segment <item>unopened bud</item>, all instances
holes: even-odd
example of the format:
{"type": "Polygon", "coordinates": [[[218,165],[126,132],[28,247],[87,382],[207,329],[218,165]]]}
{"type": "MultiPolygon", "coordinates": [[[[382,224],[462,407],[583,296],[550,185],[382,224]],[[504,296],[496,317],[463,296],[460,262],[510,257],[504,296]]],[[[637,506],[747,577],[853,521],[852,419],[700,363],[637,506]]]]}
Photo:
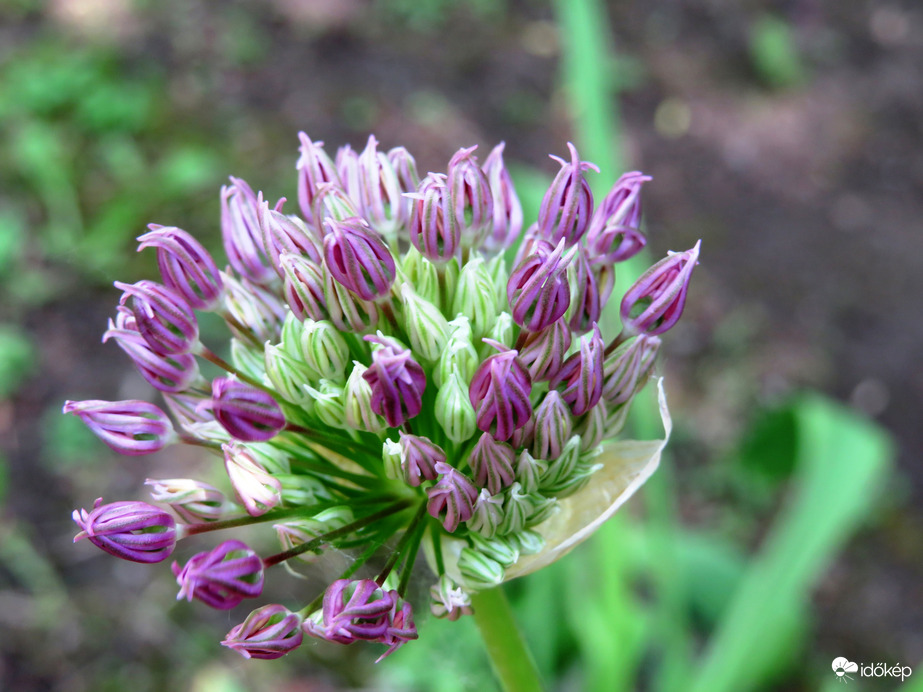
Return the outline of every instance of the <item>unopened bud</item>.
{"type": "Polygon", "coordinates": [[[445,349],[450,329],[445,318],[436,306],[418,296],[408,284],[403,284],[401,288],[401,296],[403,307],[405,331],[409,338],[412,351],[423,361],[434,363],[439,359],[445,349]]]}
{"type": "Polygon", "coordinates": [[[355,361],[346,382],[344,394],[344,421],[347,427],[362,432],[378,433],[386,429],[387,425],[383,418],[374,412],[371,405],[372,393],[372,388],[364,377],[367,367],[355,361]]]}
{"type": "Polygon", "coordinates": [[[468,261],[462,269],[458,281],[451,311],[452,314],[462,314],[468,318],[474,338],[479,339],[489,334],[497,319],[498,312],[496,296],[497,292],[493,281],[482,258],[475,258],[468,261]]]}
{"type": "Polygon", "coordinates": [[[460,375],[456,366],[448,378],[439,389],[434,412],[437,420],[448,438],[454,442],[460,443],[466,441],[476,432],[476,416],[468,394],[468,387],[460,375]]]}
{"type": "Polygon", "coordinates": [[[494,587],[502,583],[505,575],[503,567],[496,561],[476,550],[466,547],[461,550],[458,559],[457,566],[466,586],[475,590],[481,590],[494,587]]]}
{"type": "Polygon", "coordinates": [[[348,346],[343,336],[333,323],[325,320],[317,321],[306,318],[300,338],[300,344],[303,361],[309,369],[309,381],[316,384],[322,379],[327,379],[334,382],[343,383],[346,378],[346,369],[350,361],[350,355],[348,346]]]}

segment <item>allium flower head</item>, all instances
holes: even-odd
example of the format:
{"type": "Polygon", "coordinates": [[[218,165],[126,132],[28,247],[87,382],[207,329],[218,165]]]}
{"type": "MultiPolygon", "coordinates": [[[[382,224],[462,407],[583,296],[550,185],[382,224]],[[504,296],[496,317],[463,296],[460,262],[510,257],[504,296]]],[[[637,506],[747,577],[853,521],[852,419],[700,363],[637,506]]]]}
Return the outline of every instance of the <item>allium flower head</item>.
{"type": "MultiPolygon", "coordinates": [[[[82,537],[116,556],[140,562],[163,561],[179,540],[221,530],[225,537],[173,566],[182,598],[225,609],[262,596],[264,582],[291,574],[331,550],[350,557],[340,576],[318,586],[316,574],[286,589],[298,604],[262,604],[221,642],[247,658],[277,658],[297,648],[305,635],[347,645],[360,640],[384,645],[383,659],[418,636],[407,592],[418,570],[428,568],[432,613],[453,620],[471,613],[476,593],[551,563],[596,530],[656,468],[664,442],[615,441],[635,398],[653,373],[660,337],[680,317],[699,248],[672,254],[649,269],[621,300],[622,334],[604,333],[616,265],[642,249],[640,188],[651,178],[636,172],[623,175],[595,210],[587,176],[597,167],[582,160],[572,144],[534,217],[526,220],[500,144],[480,163],[474,147],[460,148],[442,171],[419,177],[413,156],[401,146],[386,151],[372,135],[361,152],[343,145],[332,158],[320,143],[300,132],[295,213],[235,177],[221,191],[220,225],[227,259],[213,259],[189,233],[173,226],[151,226],[139,244],[155,249],[163,283],[116,284],[124,293],[103,339],[114,339],[167,402],[167,411],[141,400],[67,402],[64,411],[78,415],[110,448],[130,456],[151,453],[173,443],[191,444],[222,459],[209,483],[182,477],[148,481],[153,503],[118,502],[73,513],[82,537]],[[263,555],[235,537],[236,528],[264,523],[280,544],[263,555]],[[205,345],[197,324],[204,311],[227,324],[229,343],[205,345]]],[[[671,429],[661,389],[660,405],[667,437],[671,429]]]]}

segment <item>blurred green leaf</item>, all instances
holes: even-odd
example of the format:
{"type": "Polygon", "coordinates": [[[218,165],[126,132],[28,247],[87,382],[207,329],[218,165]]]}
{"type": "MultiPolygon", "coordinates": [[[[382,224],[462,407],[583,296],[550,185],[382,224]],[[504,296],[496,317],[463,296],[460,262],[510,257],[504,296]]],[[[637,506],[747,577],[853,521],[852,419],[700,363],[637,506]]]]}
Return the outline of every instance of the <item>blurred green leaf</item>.
{"type": "Polygon", "coordinates": [[[23,249],[25,233],[25,221],[22,213],[17,209],[11,207],[0,210],[0,277],[5,276],[20,259],[23,249]]]}
{"type": "Polygon", "coordinates": [[[45,411],[42,417],[42,429],[46,431],[43,440],[42,459],[49,468],[56,469],[102,463],[106,459],[100,452],[102,448],[100,442],[79,418],[73,415],[62,414],[60,406],[56,404],[45,411]]]}
{"type": "Polygon", "coordinates": [[[805,81],[806,76],[791,27],[787,22],[780,18],[769,14],[762,14],[752,26],[749,46],[751,59],[758,74],[769,86],[780,88],[795,86],[805,81]]]}
{"type": "Polygon", "coordinates": [[[191,145],[185,145],[170,151],[160,163],[158,170],[158,175],[163,192],[168,195],[189,194],[191,190],[202,188],[207,185],[211,185],[221,176],[219,158],[210,148],[191,145]]]}
{"type": "Polygon", "coordinates": [[[738,456],[740,467],[774,480],[785,480],[794,470],[796,459],[797,433],[798,435],[796,412],[794,408],[789,406],[783,406],[764,413],[749,427],[741,444],[738,456]]]}
{"type": "Polygon", "coordinates": [[[26,334],[16,326],[0,324],[0,401],[14,394],[23,381],[31,375],[36,366],[36,351],[34,345],[26,334]]]}
{"type": "Polygon", "coordinates": [[[695,692],[741,691],[757,687],[771,672],[799,624],[799,614],[804,611],[811,589],[834,554],[871,509],[878,489],[886,478],[894,444],[882,429],[830,400],[816,395],[804,395],[791,405],[797,424],[797,467],[790,501],[776,520],[764,544],[735,593],[691,688],[695,692]]]}

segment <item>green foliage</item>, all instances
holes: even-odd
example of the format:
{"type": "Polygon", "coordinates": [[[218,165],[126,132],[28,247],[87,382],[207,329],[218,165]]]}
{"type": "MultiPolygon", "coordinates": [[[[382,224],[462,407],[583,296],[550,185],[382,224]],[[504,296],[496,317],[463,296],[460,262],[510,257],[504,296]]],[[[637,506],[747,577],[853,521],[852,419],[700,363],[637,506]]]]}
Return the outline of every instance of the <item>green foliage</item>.
{"type": "Polygon", "coordinates": [[[752,24],[749,47],[750,57],[754,68],[761,79],[770,87],[783,88],[797,86],[805,81],[806,75],[791,26],[781,18],[768,14],[763,14],[752,24]]]}
{"type": "Polygon", "coordinates": [[[0,402],[14,394],[20,385],[35,369],[36,364],[34,346],[26,335],[17,326],[0,324],[0,402]]]}

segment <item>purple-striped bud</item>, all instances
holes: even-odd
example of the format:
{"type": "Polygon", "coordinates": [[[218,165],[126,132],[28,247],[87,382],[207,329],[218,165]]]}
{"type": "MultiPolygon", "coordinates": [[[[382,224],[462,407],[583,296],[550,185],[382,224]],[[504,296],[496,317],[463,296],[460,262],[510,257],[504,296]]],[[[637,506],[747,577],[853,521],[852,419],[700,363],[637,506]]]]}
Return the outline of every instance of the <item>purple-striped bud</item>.
{"type": "Polygon", "coordinates": [[[221,187],[221,226],[223,243],[230,264],[240,275],[258,284],[271,282],[276,276],[267,254],[260,223],[260,212],[261,200],[244,180],[231,177],[231,185],[221,187]]]}
{"type": "Polygon", "coordinates": [[[184,598],[189,602],[194,598],[216,609],[225,610],[233,608],[247,598],[257,598],[262,592],[264,577],[262,559],[243,542],[234,539],[223,542],[212,550],[195,554],[181,569],[177,562],[173,563],[172,570],[180,587],[176,600],[184,598]]]}
{"type": "Polygon", "coordinates": [[[391,622],[391,615],[399,598],[396,590],[385,591],[374,581],[369,579],[357,580],[340,579],[332,583],[325,592],[319,621],[314,616],[304,621],[304,632],[312,636],[344,644],[350,644],[357,640],[377,641],[384,637],[391,622]]]}
{"type": "Polygon", "coordinates": [[[563,364],[567,350],[571,347],[572,333],[567,323],[562,317],[540,331],[525,333],[525,339],[519,351],[520,358],[529,371],[534,382],[551,380],[559,371],[563,364]]]}
{"type": "Polygon", "coordinates": [[[339,185],[334,183],[327,183],[320,186],[314,201],[314,218],[313,225],[315,234],[321,239],[327,234],[327,220],[343,221],[360,216],[359,207],[339,185]]]}
{"type": "Polygon", "coordinates": [[[275,436],[285,425],[286,421],[278,404],[268,393],[250,385],[243,383],[232,377],[215,378],[212,384],[212,408],[214,417],[234,438],[247,442],[265,441],[275,436]]]}
{"type": "Polygon", "coordinates": [[[578,252],[575,262],[568,268],[571,290],[571,300],[569,326],[574,333],[583,334],[590,330],[593,324],[599,322],[604,307],[614,287],[615,273],[610,265],[593,265],[585,251],[581,248],[578,252]]]}
{"type": "Polygon", "coordinates": [[[182,295],[167,287],[152,281],[143,280],[133,284],[114,282],[115,287],[123,291],[119,305],[126,305],[130,298],[132,302],[131,308],[137,330],[145,339],[155,353],[166,355],[187,353],[193,350],[198,342],[198,327],[194,312],[182,295]]]}
{"type": "Polygon", "coordinates": [[[502,154],[506,143],[501,142],[491,151],[484,164],[484,171],[488,179],[493,201],[493,219],[492,228],[484,243],[484,249],[492,253],[504,251],[514,243],[522,229],[523,221],[523,210],[510,175],[504,163],[502,154]]]}
{"type": "MultiPolygon", "coordinates": [[[[502,350],[502,352],[488,357],[479,367],[473,377],[469,387],[469,398],[477,416],[477,425],[480,430],[490,433],[495,439],[502,441],[509,440],[514,431],[525,426],[532,414],[532,408],[530,400],[532,381],[528,371],[514,350],[502,350]]],[[[495,345],[502,349],[502,344],[495,345]]]]}
{"type": "Polygon", "coordinates": [[[360,210],[375,230],[389,237],[406,221],[405,213],[406,205],[402,195],[404,190],[387,154],[377,150],[377,141],[374,135],[370,135],[366,147],[358,158],[359,198],[360,210]]]}
{"type": "Polygon", "coordinates": [[[223,493],[207,483],[185,478],[156,480],[148,478],[144,484],[151,487],[151,496],[154,501],[169,505],[180,517],[186,523],[194,523],[215,521],[221,518],[225,499],[223,493]]]}
{"type": "Polygon", "coordinates": [[[487,537],[494,535],[503,519],[503,495],[493,495],[485,488],[481,488],[472,516],[466,523],[468,529],[487,537]]]}
{"type": "Polygon", "coordinates": [[[550,460],[558,457],[567,441],[571,436],[572,426],[570,413],[560,394],[555,390],[551,390],[545,396],[535,412],[535,427],[532,454],[536,459],[550,460]]]}
{"type": "Polygon", "coordinates": [[[149,343],[136,329],[133,314],[124,306],[119,306],[115,323],[109,321],[108,329],[103,336],[103,343],[113,337],[119,346],[132,360],[145,380],[158,390],[165,392],[182,392],[200,379],[198,364],[194,356],[190,354],[182,354],[162,355],[152,350],[149,343]]]}
{"type": "Polygon", "coordinates": [[[324,297],[327,310],[327,316],[337,329],[346,332],[367,333],[373,330],[379,321],[379,311],[375,302],[362,299],[333,277],[325,262],[324,266],[324,297]]]}
{"type": "Polygon", "coordinates": [[[401,219],[406,223],[410,217],[412,202],[405,194],[416,192],[420,181],[415,160],[408,150],[403,147],[395,147],[389,151],[387,155],[389,162],[397,177],[401,193],[401,219]]]}
{"type": "Polygon", "coordinates": [[[339,179],[333,162],[323,149],[323,141],[313,142],[304,132],[299,132],[300,146],[300,157],[296,165],[298,176],[298,198],[303,217],[310,223],[313,219],[314,202],[320,185],[327,183],[338,183],[339,179]]]}
{"type": "Polygon", "coordinates": [[[302,321],[306,319],[321,320],[327,317],[323,269],[320,266],[309,259],[300,255],[290,254],[282,254],[279,259],[284,275],[283,291],[286,301],[297,318],[302,321]]]}
{"type": "Polygon", "coordinates": [[[449,190],[444,175],[431,173],[421,182],[417,192],[407,195],[412,201],[409,234],[411,242],[421,254],[431,261],[437,263],[444,263],[454,258],[458,250],[461,239],[461,227],[453,222],[449,190]]]}
{"type": "Polygon", "coordinates": [[[439,462],[435,466],[435,470],[439,475],[439,479],[435,485],[425,490],[428,497],[427,511],[430,515],[438,519],[444,514],[441,519],[446,532],[454,532],[460,523],[466,521],[472,516],[478,496],[478,489],[466,476],[447,464],[439,462]]]}
{"type": "Polygon", "coordinates": [[[489,433],[483,433],[473,449],[468,460],[478,486],[485,488],[494,496],[505,487],[510,485],[514,480],[513,464],[515,453],[512,447],[504,442],[497,442],[489,433]]]}
{"type": "Polygon", "coordinates": [[[634,171],[622,175],[592,216],[587,234],[586,244],[594,263],[611,264],[624,261],[636,255],[646,245],[646,239],[640,231],[641,215],[641,189],[643,184],[652,180],[650,176],[634,171]]]}
{"type": "Polygon", "coordinates": [[[123,501],[102,505],[102,498],[98,498],[89,514],[85,509],[75,510],[71,516],[81,529],[74,539],[74,543],[86,537],[95,545],[111,555],[134,562],[153,563],[162,561],[168,557],[174,549],[176,541],[175,521],[169,513],[162,509],[143,502],[123,501]]]}
{"type": "Polygon", "coordinates": [[[302,220],[296,217],[287,215],[281,212],[281,207],[286,199],[282,198],[273,210],[265,201],[260,207],[260,226],[269,261],[280,278],[286,278],[280,259],[283,254],[292,254],[304,257],[319,265],[323,256],[317,241],[313,236],[312,232],[302,220]]]}
{"type": "Polygon", "coordinates": [[[227,290],[225,304],[229,318],[227,322],[232,332],[244,341],[263,343],[267,341],[277,342],[287,313],[287,309],[275,292],[261,286],[252,283],[246,279],[239,280],[227,274],[223,274],[227,290]]]}
{"type": "Polygon", "coordinates": [[[387,295],[396,275],[396,267],[394,259],[388,247],[377,233],[368,227],[364,221],[358,217],[341,222],[327,221],[327,227],[329,231],[324,240],[324,257],[329,271],[336,280],[364,300],[376,300],[387,295]]]}
{"type": "Polygon", "coordinates": [[[577,243],[586,231],[593,211],[593,194],[582,172],[589,169],[599,172],[598,167],[588,162],[581,162],[574,144],[568,143],[572,159],[569,163],[555,156],[550,157],[561,163],[561,168],[543,198],[538,217],[538,230],[542,237],[555,245],[563,239],[568,247],[577,243]]]}
{"type": "Polygon", "coordinates": [[[360,205],[360,194],[359,190],[360,186],[359,169],[359,154],[347,144],[338,148],[335,161],[339,179],[341,183],[341,188],[358,209],[360,205]]]}
{"type": "Polygon", "coordinates": [[[426,379],[423,369],[413,358],[410,350],[400,347],[395,341],[382,337],[366,336],[366,340],[383,346],[372,353],[372,364],[362,375],[372,388],[371,408],[375,413],[384,417],[390,427],[400,427],[404,422],[417,416],[422,409],[422,397],[426,384],[426,379]]]}
{"type": "Polygon", "coordinates": [[[427,438],[399,432],[401,449],[400,458],[400,463],[406,482],[412,486],[419,486],[423,480],[435,480],[438,474],[435,469],[435,464],[446,462],[446,455],[443,449],[427,438]]]}
{"type": "Polygon", "coordinates": [[[165,413],[156,405],[140,400],[107,401],[99,400],[73,401],[67,400],[63,408],[63,413],[77,415],[105,444],[118,453],[134,456],[152,453],[175,441],[176,437],[171,422],[165,413]]]}
{"type": "Polygon", "coordinates": [[[235,442],[222,445],[225,461],[225,469],[237,495],[251,516],[261,516],[281,503],[281,482],[264,468],[245,445],[235,442]]]}
{"type": "Polygon", "coordinates": [[[643,386],[654,365],[661,343],[660,337],[640,335],[623,343],[604,359],[604,379],[602,397],[614,407],[628,402],[643,386]]]}
{"type": "Polygon", "coordinates": [[[217,267],[212,257],[199,242],[184,230],[174,227],[165,227],[155,224],[149,224],[149,232],[138,237],[139,251],[147,247],[156,247],[159,270],[165,284],[183,296],[190,306],[197,309],[211,310],[220,299],[223,293],[223,284],[217,267]]]}
{"type": "Polygon", "coordinates": [[[447,171],[447,183],[449,195],[449,208],[453,211],[448,222],[458,226],[462,245],[466,247],[478,248],[491,230],[494,220],[493,197],[487,176],[477,163],[477,159],[473,154],[477,147],[461,148],[450,160],[447,171]]]}
{"type": "Polygon", "coordinates": [[[536,240],[531,253],[518,264],[511,274],[507,284],[507,296],[514,321],[522,327],[530,331],[540,331],[564,315],[570,303],[570,292],[566,271],[574,256],[574,250],[562,257],[565,247],[564,240],[560,241],[556,247],[542,240],[536,240]]]}
{"type": "Polygon", "coordinates": [[[684,252],[670,252],[667,257],[661,260],[648,269],[624,295],[621,305],[621,319],[626,330],[634,334],[658,335],[672,328],[682,315],[691,276],[698,259],[701,241],[698,241],[694,247],[684,252]]]}
{"type": "Polygon", "coordinates": [[[221,644],[234,650],[245,658],[264,659],[277,659],[297,648],[303,642],[302,618],[298,613],[294,613],[281,605],[273,604],[261,607],[250,613],[244,622],[232,628],[221,644]]]}
{"type": "Polygon", "coordinates": [[[599,328],[594,323],[593,331],[581,338],[579,352],[572,354],[565,362],[560,372],[550,383],[551,388],[556,388],[563,384],[562,398],[569,406],[573,415],[580,416],[590,410],[601,399],[603,378],[603,355],[605,347],[599,328]]]}

